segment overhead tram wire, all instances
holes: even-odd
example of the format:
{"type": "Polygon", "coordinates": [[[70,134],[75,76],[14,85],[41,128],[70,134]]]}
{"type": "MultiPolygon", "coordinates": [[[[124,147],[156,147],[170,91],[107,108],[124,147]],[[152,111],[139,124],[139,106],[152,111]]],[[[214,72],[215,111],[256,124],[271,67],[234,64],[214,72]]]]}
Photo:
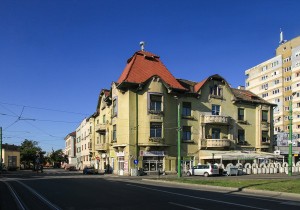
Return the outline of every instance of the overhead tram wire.
{"type": "Polygon", "coordinates": [[[91,114],[76,112],[67,111],[63,110],[60,110],[48,108],[37,107],[24,105],[16,104],[1,102],[0,103],[1,104],[3,104],[15,106],[20,106],[34,109],[38,109],[42,110],[51,111],[65,113],[74,114],[79,115],[88,116],[91,114]]]}

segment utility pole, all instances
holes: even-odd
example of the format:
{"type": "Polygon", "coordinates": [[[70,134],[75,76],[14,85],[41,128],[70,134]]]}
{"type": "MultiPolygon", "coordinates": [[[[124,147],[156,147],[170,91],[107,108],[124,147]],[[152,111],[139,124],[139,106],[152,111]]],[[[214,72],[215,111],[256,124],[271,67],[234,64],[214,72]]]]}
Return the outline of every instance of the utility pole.
{"type": "Polygon", "coordinates": [[[0,127],[0,172],[2,172],[2,127],[0,127]]]}
{"type": "Polygon", "coordinates": [[[178,98],[178,123],[177,127],[178,139],[177,138],[178,146],[178,156],[177,158],[178,160],[177,164],[178,178],[182,177],[181,176],[181,143],[180,145],[181,141],[181,120],[180,103],[178,98]]]}
{"type": "Polygon", "coordinates": [[[292,132],[293,118],[292,113],[293,115],[292,106],[292,100],[290,100],[289,103],[289,143],[288,141],[289,146],[288,163],[288,175],[291,176],[292,176],[292,141],[293,137],[292,132]]]}

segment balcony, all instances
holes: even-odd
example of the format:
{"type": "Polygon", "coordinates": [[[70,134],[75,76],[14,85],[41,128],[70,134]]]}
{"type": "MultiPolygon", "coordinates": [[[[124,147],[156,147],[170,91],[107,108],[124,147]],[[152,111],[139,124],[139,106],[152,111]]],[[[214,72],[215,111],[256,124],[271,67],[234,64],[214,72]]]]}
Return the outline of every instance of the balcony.
{"type": "Polygon", "coordinates": [[[228,139],[205,139],[207,140],[202,140],[201,143],[202,147],[213,148],[219,148],[230,147],[230,144],[232,142],[228,139]]]}
{"type": "Polygon", "coordinates": [[[106,128],[106,125],[103,123],[95,125],[95,131],[98,132],[105,132],[106,128]]]}
{"type": "Polygon", "coordinates": [[[269,123],[267,122],[261,122],[261,129],[264,131],[268,131],[269,129],[269,123]]]}
{"type": "Polygon", "coordinates": [[[205,115],[204,118],[204,123],[213,124],[228,124],[229,122],[230,117],[219,115],[205,115]]]}
{"type": "Polygon", "coordinates": [[[158,137],[150,137],[149,140],[149,142],[153,143],[157,143],[162,144],[164,143],[164,138],[158,137]]]}
{"type": "Polygon", "coordinates": [[[101,144],[96,144],[95,146],[95,150],[100,151],[105,151],[109,149],[109,144],[107,143],[99,143],[101,144]]]}

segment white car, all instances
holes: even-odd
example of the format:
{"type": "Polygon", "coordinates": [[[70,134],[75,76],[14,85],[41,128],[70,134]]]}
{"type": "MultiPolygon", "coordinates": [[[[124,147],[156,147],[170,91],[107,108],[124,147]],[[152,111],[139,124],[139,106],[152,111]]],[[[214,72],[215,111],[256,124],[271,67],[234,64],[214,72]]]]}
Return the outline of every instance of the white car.
{"type": "Polygon", "coordinates": [[[216,175],[219,175],[219,169],[217,165],[205,164],[204,165],[200,165],[194,166],[186,172],[187,176],[196,175],[206,176],[205,177],[216,175]]]}

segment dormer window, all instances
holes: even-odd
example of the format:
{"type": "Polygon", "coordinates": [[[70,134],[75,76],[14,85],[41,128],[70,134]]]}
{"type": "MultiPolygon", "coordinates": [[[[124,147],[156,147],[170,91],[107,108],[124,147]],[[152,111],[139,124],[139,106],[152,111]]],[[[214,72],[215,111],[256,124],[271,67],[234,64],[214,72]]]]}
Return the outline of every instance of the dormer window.
{"type": "Polygon", "coordinates": [[[213,85],[215,86],[210,87],[210,94],[211,96],[219,98],[222,97],[223,91],[222,87],[218,85],[213,85]]]}

